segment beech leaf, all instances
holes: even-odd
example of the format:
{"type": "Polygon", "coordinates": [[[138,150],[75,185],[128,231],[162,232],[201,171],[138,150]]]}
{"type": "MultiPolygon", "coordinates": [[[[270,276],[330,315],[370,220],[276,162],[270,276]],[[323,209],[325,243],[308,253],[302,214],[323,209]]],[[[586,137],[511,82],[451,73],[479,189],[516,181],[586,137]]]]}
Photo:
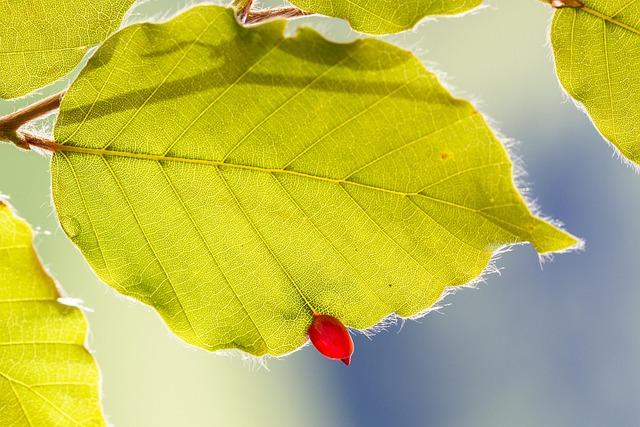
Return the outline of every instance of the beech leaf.
{"type": "Polygon", "coordinates": [[[365,33],[374,34],[388,34],[401,32],[412,28],[425,17],[432,16],[452,15],[466,12],[479,6],[483,0],[373,0],[290,0],[291,3],[308,12],[321,14],[346,19],[355,30],[365,33]]]}
{"type": "Polygon", "coordinates": [[[0,4],[0,98],[12,98],[21,96],[55,81],[70,72],[79,63],[90,47],[103,41],[111,33],[117,29],[126,12],[135,0],[94,0],[90,1],[70,0],[2,0],[0,4]]]}
{"type": "Polygon", "coordinates": [[[59,303],[60,294],[53,280],[42,266],[33,247],[31,230],[27,223],[15,217],[10,208],[0,199],[0,426],[98,426],[105,425],[102,415],[99,398],[99,374],[94,359],[84,346],[87,330],[86,320],[80,308],[59,303]]]}
{"type": "Polygon", "coordinates": [[[289,353],[305,343],[313,312],[333,315],[350,328],[368,329],[391,314],[410,318],[435,304],[447,287],[470,283],[483,272],[495,251],[506,245],[529,242],[542,254],[574,247],[576,239],[532,214],[513,184],[512,167],[508,154],[476,109],[468,102],[454,98],[412,54],[379,40],[361,40],[348,44],[331,43],[309,28],[301,28],[294,37],[284,37],[285,21],[275,21],[248,29],[238,25],[231,9],[201,5],[163,24],[138,24],[118,32],[99,49],[64,98],[56,128],[52,172],[54,202],[63,228],[106,284],[155,308],[174,332],[187,342],[209,350],[237,348],[256,355],[289,353]]]}
{"type": "Polygon", "coordinates": [[[640,164],[640,2],[628,0],[584,0],[585,7],[558,9],[555,13],[551,34],[557,72],[561,83],[570,96],[583,106],[602,135],[619,150],[622,155],[636,164],[640,164]]]}

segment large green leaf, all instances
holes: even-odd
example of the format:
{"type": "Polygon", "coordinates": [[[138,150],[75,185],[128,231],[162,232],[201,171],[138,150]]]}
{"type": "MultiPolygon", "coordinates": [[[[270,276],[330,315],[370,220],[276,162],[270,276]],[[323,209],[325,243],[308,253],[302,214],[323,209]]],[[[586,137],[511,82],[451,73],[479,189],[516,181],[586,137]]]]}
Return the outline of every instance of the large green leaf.
{"type": "Polygon", "coordinates": [[[483,0],[349,0],[290,0],[291,3],[306,11],[346,19],[355,30],[371,34],[387,34],[400,32],[410,29],[427,16],[450,15],[463,13],[479,6],[483,0]]]}
{"type": "Polygon", "coordinates": [[[0,98],[10,98],[21,96],[50,83],[65,75],[77,65],[91,46],[101,42],[112,32],[117,29],[125,13],[136,0],[2,0],[0,4],[0,98]]]}
{"type": "Polygon", "coordinates": [[[207,349],[239,348],[253,354],[284,354],[304,344],[313,311],[333,314],[353,328],[368,328],[394,312],[405,318],[421,312],[438,300],[446,287],[468,283],[481,274],[494,252],[504,245],[530,241],[539,252],[561,251],[575,244],[575,239],[532,215],[513,186],[509,156],[480,115],[468,102],[453,98],[412,54],[380,41],[362,40],[349,44],[334,44],[305,27],[293,38],[284,37],[285,22],[278,21],[248,29],[238,26],[231,10],[211,6],[194,8],[166,24],[137,24],[118,33],[101,46],[64,99],[55,132],[58,143],[52,162],[53,195],[61,224],[102,279],[111,286],[156,308],[171,328],[186,341],[207,349]]]}
{"type": "Polygon", "coordinates": [[[624,156],[635,163],[640,163],[640,2],[631,0],[586,0],[584,8],[563,8],[556,11],[551,34],[558,76],[565,90],[576,100],[585,107],[588,113],[603,136],[619,149],[624,156]]]}
{"type": "Polygon", "coordinates": [[[84,346],[87,329],[85,318],[80,309],[58,302],[59,292],[53,280],[42,267],[32,245],[32,234],[28,224],[14,216],[9,207],[0,200],[0,426],[93,426],[104,425],[99,400],[99,374],[94,360],[84,346]]]}

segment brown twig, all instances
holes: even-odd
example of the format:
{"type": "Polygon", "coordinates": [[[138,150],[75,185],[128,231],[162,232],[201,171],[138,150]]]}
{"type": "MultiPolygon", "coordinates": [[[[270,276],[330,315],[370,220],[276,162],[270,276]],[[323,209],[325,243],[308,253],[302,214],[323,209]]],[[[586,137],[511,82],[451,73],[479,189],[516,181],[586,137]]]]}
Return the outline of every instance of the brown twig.
{"type": "Polygon", "coordinates": [[[288,19],[293,18],[311,15],[311,14],[295,7],[283,7],[279,8],[252,11],[248,9],[241,17],[242,22],[248,24],[254,24],[266,21],[271,19],[282,18],[288,19]]]}
{"type": "Polygon", "coordinates": [[[66,91],[62,91],[41,100],[24,108],[0,118],[0,132],[4,133],[8,133],[16,131],[25,124],[54,110],[58,108],[66,91]]]}
{"type": "Polygon", "coordinates": [[[545,3],[550,4],[553,8],[557,9],[566,8],[582,8],[586,5],[580,0],[541,0],[545,3]]]}
{"type": "Polygon", "coordinates": [[[17,147],[28,150],[33,146],[37,146],[46,149],[47,144],[54,142],[45,138],[26,132],[19,131],[20,127],[27,123],[55,110],[59,107],[65,92],[65,90],[38,101],[24,108],[0,118],[0,141],[5,140],[14,143],[17,147]]]}
{"type": "Polygon", "coordinates": [[[253,0],[247,0],[246,3],[238,13],[239,15],[240,23],[245,24],[247,20],[247,18],[250,12],[251,8],[253,4],[253,0]]]}
{"type": "Polygon", "coordinates": [[[29,150],[33,147],[39,148],[48,151],[52,152],[56,151],[56,143],[52,140],[46,137],[23,131],[13,131],[11,132],[4,132],[0,133],[0,138],[4,138],[10,142],[14,143],[18,147],[25,150],[29,150]]]}

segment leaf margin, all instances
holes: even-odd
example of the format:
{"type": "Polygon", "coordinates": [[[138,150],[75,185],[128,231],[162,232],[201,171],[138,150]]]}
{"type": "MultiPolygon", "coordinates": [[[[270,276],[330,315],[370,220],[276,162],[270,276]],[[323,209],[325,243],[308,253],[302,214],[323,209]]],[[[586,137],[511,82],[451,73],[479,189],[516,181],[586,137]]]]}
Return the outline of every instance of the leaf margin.
{"type": "MultiPolygon", "coordinates": [[[[444,292],[441,293],[437,301],[441,301],[446,295],[450,294],[450,291],[459,287],[472,286],[479,281],[482,281],[484,276],[492,270],[493,263],[499,255],[510,247],[515,245],[524,244],[524,242],[520,243],[516,243],[503,245],[498,248],[496,248],[495,253],[474,280],[468,283],[454,287],[447,287],[444,292]]],[[[515,162],[511,176],[513,187],[517,190],[516,192],[521,199],[522,203],[529,208],[529,211],[532,216],[538,216],[542,222],[548,221],[550,227],[559,226],[557,222],[555,223],[541,216],[538,210],[522,192],[521,186],[516,182],[518,179],[518,166],[515,162]]],[[[567,234],[572,239],[572,243],[561,250],[555,249],[547,249],[550,252],[562,253],[580,248],[584,243],[579,239],[567,234]]],[[[396,313],[392,313],[380,319],[379,319],[377,323],[363,330],[376,330],[393,318],[398,317],[396,313]]],[[[282,34],[281,37],[290,39],[297,37],[298,33],[292,37],[285,37],[284,33],[285,27],[285,21],[273,21],[268,24],[261,24],[264,25],[280,25],[282,34]]],[[[411,316],[408,318],[419,317],[434,309],[433,306],[429,306],[422,311],[411,316]]],[[[366,43],[384,43],[377,40],[369,39],[343,44],[366,43]]],[[[59,151],[81,152],[82,149],[78,150],[71,147],[64,148],[62,147],[58,147],[59,151]]],[[[508,148],[503,144],[501,144],[508,158],[513,159],[508,148]]],[[[236,347],[221,347],[208,350],[212,351],[216,351],[221,349],[238,348],[236,347]]],[[[297,350],[301,347],[299,347],[284,353],[275,354],[278,356],[284,354],[288,354],[297,350]]],[[[493,129],[489,126],[488,127],[493,133],[494,138],[500,140],[493,129]]],[[[248,352],[261,357],[267,353],[256,353],[248,352]]],[[[189,344],[199,346],[199,345],[189,341],[185,341],[189,344]]],[[[188,9],[189,10],[199,7],[209,7],[207,6],[196,6],[196,7],[188,9]]],[[[63,100],[62,108],[65,109],[65,101],[63,100]]],[[[88,152],[86,154],[97,154],[94,149],[94,153],[88,152]]],[[[150,25],[163,25],[164,23],[158,24],[147,24],[150,25]]],[[[62,144],[64,145],[66,141],[63,139],[62,144]]],[[[58,124],[56,124],[56,132],[58,129],[58,124]]],[[[63,223],[63,227],[67,233],[67,231],[63,223]]],[[[183,340],[185,339],[179,335],[178,336],[183,340]]],[[[544,249],[540,252],[546,252],[544,249]]],[[[426,72],[426,67],[423,66],[426,72]]],[[[55,147],[53,151],[56,151],[55,147]]]]}

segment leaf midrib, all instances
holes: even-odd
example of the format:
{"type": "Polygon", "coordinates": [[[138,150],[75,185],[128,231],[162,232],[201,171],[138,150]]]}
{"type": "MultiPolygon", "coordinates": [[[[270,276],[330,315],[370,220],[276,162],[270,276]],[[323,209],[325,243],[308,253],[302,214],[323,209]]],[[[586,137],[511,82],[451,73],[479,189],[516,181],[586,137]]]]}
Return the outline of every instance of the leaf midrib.
{"type": "Polygon", "coordinates": [[[16,398],[19,403],[22,410],[30,425],[33,425],[30,420],[19,396],[14,387],[14,384],[22,386],[28,390],[54,409],[65,418],[72,422],[75,425],[81,425],[78,421],[55,404],[45,396],[36,390],[32,386],[14,378],[5,373],[0,372],[0,377],[7,381],[10,385],[13,392],[16,398]]]}
{"type": "Polygon", "coordinates": [[[83,45],[63,47],[59,47],[44,49],[29,49],[10,51],[0,51],[0,56],[4,56],[26,54],[33,54],[50,53],[67,51],[78,50],[86,50],[90,48],[93,44],[83,44],[83,45]]]}
{"type": "Polygon", "coordinates": [[[635,28],[615,18],[616,15],[612,16],[609,16],[603,13],[591,8],[586,6],[580,8],[576,8],[576,10],[584,11],[584,12],[601,19],[612,24],[616,25],[633,33],[640,36],[640,29],[635,28]]]}
{"type": "MultiPolygon", "coordinates": [[[[482,217],[517,238],[523,236],[517,236],[506,227],[510,226],[521,231],[525,236],[529,234],[529,230],[484,211],[490,207],[480,208],[475,208],[421,193],[424,189],[417,192],[403,192],[373,185],[365,184],[345,179],[336,179],[285,169],[274,169],[248,165],[229,163],[221,161],[178,157],[140,153],[135,153],[73,146],[50,142],[47,148],[55,152],[66,152],[99,156],[103,158],[109,156],[159,162],[172,162],[202,165],[252,171],[262,173],[295,176],[302,178],[331,183],[339,186],[348,185],[386,193],[405,198],[417,197],[471,212],[482,217]]],[[[504,162],[486,164],[484,167],[498,167],[505,166],[504,162]]],[[[446,231],[450,230],[440,224],[446,231]]],[[[463,172],[459,172],[453,175],[458,175],[463,172]]]]}
{"type": "MultiPolygon", "coordinates": [[[[368,184],[361,183],[347,179],[335,179],[287,169],[270,168],[212,160],[149,154],[147,153],[137,153],[72,146],[64,144],[54,143],[49,143],[46,148],[54,152],[65,152],[99,156],[104,157],[117,157],[160,162],[172,162],[212,166],[226,168],[238,169],[270,174],[278,174],[294,176],[340,185],[345,184],[405,197],[421,197],[429,200],[444,201],[419,192],[404,192],[368,184]]],[[[456,204],[452,202],[445,203],[453,203],[455,206],[476,212],[480,212],[480,210],[466,206],[456,204]]],[[[501,162],[492,165],[498,166],[504,164],[501,162]]]]}

